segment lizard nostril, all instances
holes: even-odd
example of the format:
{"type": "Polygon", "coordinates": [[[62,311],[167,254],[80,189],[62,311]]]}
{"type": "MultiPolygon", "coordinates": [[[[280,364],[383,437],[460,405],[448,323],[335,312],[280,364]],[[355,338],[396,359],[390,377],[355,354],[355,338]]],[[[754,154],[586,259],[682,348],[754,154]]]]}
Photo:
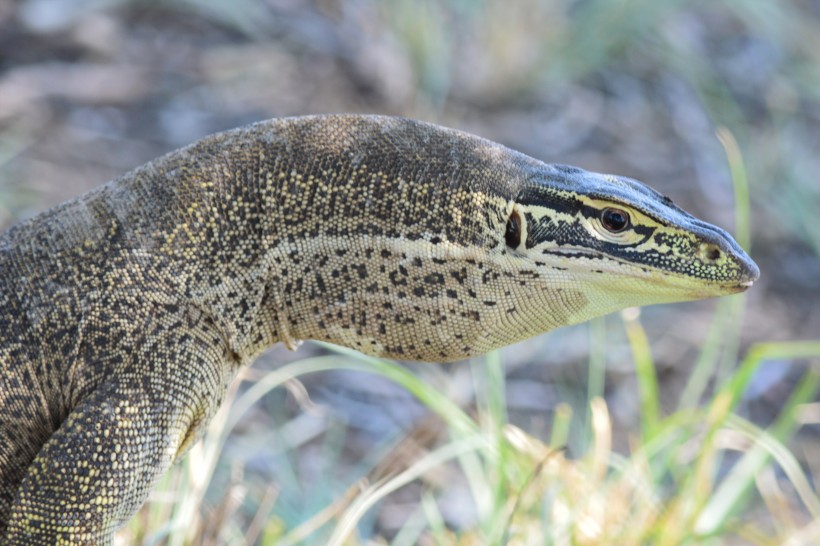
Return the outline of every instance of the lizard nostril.
{"type": "Polygon", "coordinates": [[[700,246],[700,255],[703,261],[711,263],[717,261],[721,257],[722,253],[720,249],[716,245],[712,244],[705,243],[700,246]]]}

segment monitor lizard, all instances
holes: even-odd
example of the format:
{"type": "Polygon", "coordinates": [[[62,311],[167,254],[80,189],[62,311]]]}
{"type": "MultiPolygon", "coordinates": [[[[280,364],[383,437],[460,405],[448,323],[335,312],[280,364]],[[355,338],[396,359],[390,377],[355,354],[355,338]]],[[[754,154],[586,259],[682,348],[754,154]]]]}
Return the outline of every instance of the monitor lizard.
{"type": "Polygon", "coordinates": [[[211,136],[155,160],[84,195],[12,227],[0,237],[0,535],[6,545],[111,544],[115,532],[136,512],[159,477],[191,446],[219,406],[237,370],[277,341],[294,350],[301,339],[323,340],[389,358],[428,361],[464,359],[551,330],[630,306],[696,299],[742,292],[759,276],[757,267],[726,231],[690,216],[662,195],[632,179],[544,163],[487,140],[458,131],[403,118],[351,115],[331,115],[270,120],[211,136]]]}

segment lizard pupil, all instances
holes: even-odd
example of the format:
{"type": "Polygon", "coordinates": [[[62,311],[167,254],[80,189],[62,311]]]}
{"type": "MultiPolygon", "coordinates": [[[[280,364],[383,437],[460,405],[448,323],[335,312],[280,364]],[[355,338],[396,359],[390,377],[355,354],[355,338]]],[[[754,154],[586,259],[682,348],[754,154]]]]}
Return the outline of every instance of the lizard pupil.
{"type": "Polygon", "coordinates": [[[623,231],[629,226],[630,220],[629,214],[625,211],[617,208],[610,207],[603,210],[601,214],[601,221],[603,226],[609,231],[613,233],[618,233],[623,231]]]}
{"type": "Polygon", "coordinates": [[[521,226],[522,220],[518,211],[517,210],[513,210],[509,217],[506,225],[505,240],[507,246],[514,249],[518,248],[521,242],[521,226]]]}

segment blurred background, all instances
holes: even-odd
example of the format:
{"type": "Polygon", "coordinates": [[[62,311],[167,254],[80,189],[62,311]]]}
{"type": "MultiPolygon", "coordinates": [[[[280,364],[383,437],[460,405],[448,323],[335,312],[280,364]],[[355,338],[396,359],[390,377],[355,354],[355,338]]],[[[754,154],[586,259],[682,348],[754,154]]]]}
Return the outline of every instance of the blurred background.
{"type": "MultiPolygon", "coordinates": [[[[820,1],[810,0],[708,2],[669,0],[0,0],[0,228],[6,227],[207,134],[270,117],[333,112],[382,113],[418,118],[480,134],[543,160],[629,176],[645,181],[697,216],[734,231],[735,195],[727,153],[736,141],[749,187],[751,251],[763,274],[746,299],[728,305],[746,307],[728,327],[737,343],[721,349],[717,374],[705,386],[705,394],[755,341],[820,340],[820,1]]],[[[331,502],[381,462],[390,445],[409,434],[419,437],[414,449],[425,450],[442,434],[423,405],[393,382],[368,374],[336,370],[303,377],[301,384],[267,393],[232,432],[205,498],[205,511],[234,495],[238,517],[250,521],[266,498],[268,511],[287,525],[298,524],[331,502]]],[[[509,420],[536,438],[549,438],[556,408],[568,403],[577,419],[567,442],[567,456],[582,449],[590,388],[590,361],[605,363],[603,391],[612,418],[614,451],[628,453],[640,416],[634,365],[620,316],[612,316],[587,325],[563,329],[502,351],[509,420]]],[[[644,308],[640,317],[650,340],[664,409],[676,408],[712,326],[717,301],[644,308]]],[[[769,359],[758,368],[737,411],[762,427],[771,423],[811,362],[769,359]]],[[[406,488],[370,512],[368,534],[389,536],[401,527],[423,484],[406,488]]],[[[477,362],[443,366],[411,365],[412,371],[444,385],[469,410],[476,384],[469,371],[477,362]]],[[[809,418],[789,444],[809,479],[820,478],[820,427],[809,418]]],[[[246,375],[250,380],[295,360],[327,351],[308,343],[294,354],[278,346],[264,355],[246,375]]],[[[468,525],[472,516],[455,486],[441,505],[448,526],[468,525]]]]}

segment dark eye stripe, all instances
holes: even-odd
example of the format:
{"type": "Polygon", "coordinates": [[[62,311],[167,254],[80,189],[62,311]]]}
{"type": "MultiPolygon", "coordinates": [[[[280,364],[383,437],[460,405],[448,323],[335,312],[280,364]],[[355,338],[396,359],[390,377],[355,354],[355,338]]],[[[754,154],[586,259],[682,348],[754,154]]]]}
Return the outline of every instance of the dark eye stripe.
{"type": "MultiPolygon", "coordinates": [[[[560,245],[577,244],[593,249],[608,249],[637,247],[645,243],[649,238],[654,236],[659,226],[632,223],[627,227],[638,236],[637,241],[629,242],[607,242],[599,240],[592,240],[579,219],[568,221],[561,219],[557,219],[547,214],[539,216],[530,212],[524,212],[520,228],[526,227],[526,231],[519,229],[519,242],[526,236],[525,248],[529,250],[544,242],[553,242],[560,245]]],[[[597,221],[604,210],[609,207],[594,207],[580,204],[574,212],[597,221]]]]}

